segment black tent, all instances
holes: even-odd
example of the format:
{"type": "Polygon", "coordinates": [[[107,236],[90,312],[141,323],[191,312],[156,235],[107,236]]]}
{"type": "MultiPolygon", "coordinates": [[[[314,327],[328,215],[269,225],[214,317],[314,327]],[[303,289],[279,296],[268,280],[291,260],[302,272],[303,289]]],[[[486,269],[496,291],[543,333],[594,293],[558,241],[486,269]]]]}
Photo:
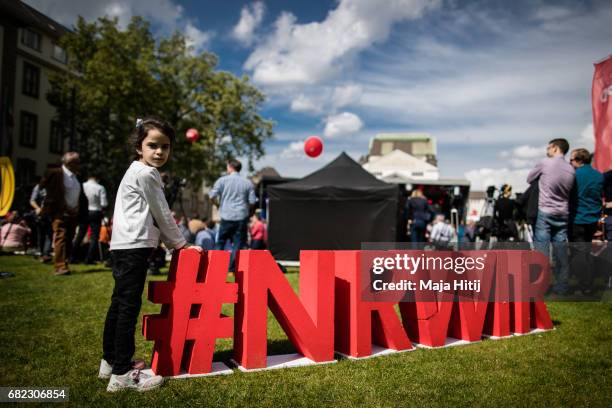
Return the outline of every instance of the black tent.
{"type": "Polygon", "coordinates": [[[268,187],[269,205],[268,244],[275,258],[281,260],[299,260],[299,250],[314,249],[361,249],[362,242],[392,242],[396,240],[396,231],[399,191],[397,185],[388,184],[377,179],[343,152],[336,159],[317,171],[299,180],[268,187]]]}

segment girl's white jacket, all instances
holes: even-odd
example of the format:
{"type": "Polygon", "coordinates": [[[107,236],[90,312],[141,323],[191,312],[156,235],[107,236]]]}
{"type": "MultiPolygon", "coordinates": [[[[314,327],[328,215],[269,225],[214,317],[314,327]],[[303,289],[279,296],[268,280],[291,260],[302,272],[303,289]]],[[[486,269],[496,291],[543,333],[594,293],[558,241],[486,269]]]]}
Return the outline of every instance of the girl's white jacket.
{"type": "Polygon", "coordinates": [[[169,249],[181,248],[186,242],[173,217],[163,193],[161,177],[157,169],[146,165],[138,161],[134,161],[127,170],[120,184],[117,194],[115,203],[110,250],[141,248],[154,248],[158,246],[160,238],[169,249]]]}

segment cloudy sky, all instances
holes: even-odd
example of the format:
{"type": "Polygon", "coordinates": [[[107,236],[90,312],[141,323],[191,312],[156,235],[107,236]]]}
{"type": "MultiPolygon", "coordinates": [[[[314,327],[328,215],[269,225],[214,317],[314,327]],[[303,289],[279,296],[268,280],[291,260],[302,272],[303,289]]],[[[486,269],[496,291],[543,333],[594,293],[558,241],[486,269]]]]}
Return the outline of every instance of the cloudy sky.
{"type": "Polygon", "coordinates": [[[90,20],[106,14],[117,17],[122,25],[133,15],[143,15],[152,22],[156,34],[163,35],[179,28],[189,37],[195,50],[208,50],[220,56],[220,68],[241,75],[246,73],[268,97],[263,114],[276,122],[274,140],[266,145],[267,155],[258,165],[272,165],[284,176],[304,176],[344,151],[356,159],[367,153],[369,139],[380,132],[427,132],[437,138],[439,166],[443,177],[467,177],[475,190],[490,184],[511,183],[520,191],[529,168],[544,155],[545,142],[556,137],[566,137],[574,147],[593,148],[590,94],[594,63],[612,53],[612,1],[547,1],[529,0],[505,1],[415,0],[263,1],[259,2],[223,1],[134,0],[87,2],[76,0],[25,0],[29,4],[69,27],[79,14],[90,20]],[[316,159],[307,158],[302,152],[303,140],[310,135],[319,135],[325,140],[324,154],[316,159]]]}

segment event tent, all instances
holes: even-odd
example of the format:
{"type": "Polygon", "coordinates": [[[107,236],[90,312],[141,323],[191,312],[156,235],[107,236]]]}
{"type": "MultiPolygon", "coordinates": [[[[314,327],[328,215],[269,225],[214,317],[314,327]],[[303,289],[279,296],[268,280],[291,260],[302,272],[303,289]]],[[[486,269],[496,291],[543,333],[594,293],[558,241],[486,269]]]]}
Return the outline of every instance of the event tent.
{"type": "Polygon", "coordinates": [[[378,180],[343,152],[336,159],[317,171],[301,179],[268,187],[269,204],[268,237],[269,247],[276,260],[299,260],[299,250],[318,249],[324,250],[341,249],[360,249],[363,242],[394,242],[396,237],[398,214],[399,187],[378,180]]]}

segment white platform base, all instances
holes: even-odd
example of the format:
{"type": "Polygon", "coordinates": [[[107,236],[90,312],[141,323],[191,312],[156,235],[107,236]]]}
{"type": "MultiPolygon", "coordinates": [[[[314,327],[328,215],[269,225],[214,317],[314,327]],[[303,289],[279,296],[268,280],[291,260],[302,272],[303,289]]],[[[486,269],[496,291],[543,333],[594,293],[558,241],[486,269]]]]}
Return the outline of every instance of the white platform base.
{"type": "Polygon", "coordinates": [[[337,360],[333,360],[324,362],[316,362],[307,358],[300,354],[296,353],[291,353],[293,354],[267,356],[267,366],[263,368],[248,369],[240,365],[233,359],[230,361],[237,366],[240,371],[245,372],[252,372],[295,367],[315,365],[332,364],[337,362],[337,360]]]}
{"type": "Polygon", "coordinates": [[[279,260],[278,263],[286,267],[298,267],[300,266],[300,262],[299,261],[295,261],[279,260]]]}
{"type": "Polygon", "coordinates": [[[546,332],[556,330],[555,326],[551,329],[541,329],[537,328],[533,329],[526,333],[511,333],[510,335],[506,336],[495,336],[483,334],[483,338],[492,340],[496,340],[505,339],[518,336],[522,336],[546,332]]]}
{"type": "Polygon", "coordinates": [[[557,329],[554,327],[551,329],[541,329],[537,328],[533,329],[526,333],[513,333],[513,336],[522,336],[534,334],[542,333],[555,330],[557,329]]]}
{"type": "Polygon", "coordinates": [[[496,336],[485,334],[481,335],[484,339],[495,340],[507,339],[508,338],[514,337],[514,335],[512,334],[505,336],[496,336]]]}
{"type": "Polygon", "coordinates": [[[357,357],[338,352],[334,352],[338,355],[350,360],[360,360],[378,357],[386,355],[401,353],[412,351],[416,349],[415,347],[410,349],[402,350],[389,349],[380,346],[372,344],[372,354],[367,356],[357,357]]]}
{"type": "MultiPolygon", "coordinates": [[[[175,376],[169,376],[164,378],[177,379],[182,379],[213,376],[233,374],[234,371],[225,364],[221,362],[212,362],[212,371],[209,373],[197,374],[193,374],[185,373],[175,376]]],[[[155,375],[151,369],[145,369],[147,370],[142,370],[142,372],[151,375],[155,375]]]]}
{"type": "Polygon", "coordinates": [[[450,337],[447,337],[443,346],[431,346],[418,343],[414,343],[416,347],[421,348],[429,349],[442,348],[448,347],[461,346],[480,342],[480,340],[471,342],[470,341],[462,340],[450,337]]]}

